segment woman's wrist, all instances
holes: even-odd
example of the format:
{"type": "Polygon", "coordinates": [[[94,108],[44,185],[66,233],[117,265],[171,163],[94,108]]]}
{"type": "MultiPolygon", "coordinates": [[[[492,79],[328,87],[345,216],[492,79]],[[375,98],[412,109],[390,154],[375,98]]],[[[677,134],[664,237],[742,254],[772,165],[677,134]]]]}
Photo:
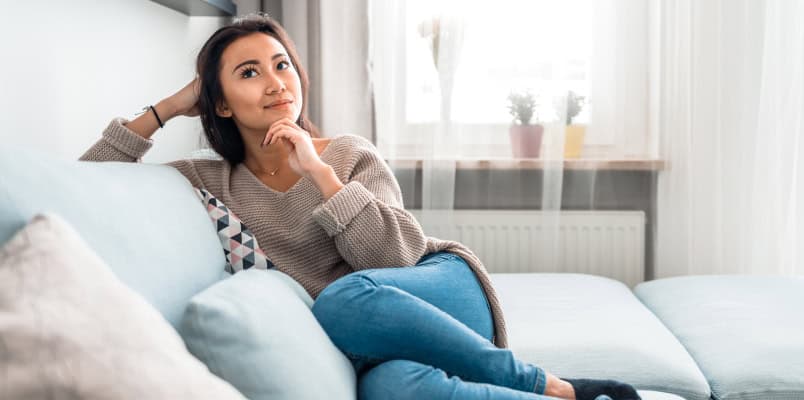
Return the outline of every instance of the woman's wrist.
{"type": "Polygon", "coordinates": [[[339,191],[344,185],[337,176],[331,166],[322,162],[321,165],[310,172],[310,177],[321,192],[325,202],[326,201],[339,191]]]}
{"type": "Polygon", "coordinates": [[[154,106],[162,122],[165,123],[176,116],[178,113],[176,108],[170,100],[170,97],[162,100],[156,104],[154,106]]]}
{"type": "Polygon", "coordinates": [[[173,113],[171,105],[163,100],[153,106],[153,111],[150,106],[146,106],[141,113],[138,113],[138,116],[132,120],[124,124],[129,130],[146,139],[150,139],[160,127],[160,120],[162,125],[166,123],[168,119],[172,118],[173,113]],[[159,116],[159,119],[154,115],[154,109],[159,116]]]}

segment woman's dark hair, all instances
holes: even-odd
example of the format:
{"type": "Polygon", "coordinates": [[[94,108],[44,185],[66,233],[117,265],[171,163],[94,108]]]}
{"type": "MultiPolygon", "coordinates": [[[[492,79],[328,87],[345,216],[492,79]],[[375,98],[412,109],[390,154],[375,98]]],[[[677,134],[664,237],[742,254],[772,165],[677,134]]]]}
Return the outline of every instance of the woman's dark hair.
{"type": "Polygon", "coordinates": [[[219,76],[221,57],[224,50],[237,39],[256,33],[264,33],[279,41],[287,51],[292,64],[300,78],[303,102],[300,115],[296,123],[313,137],[319,137],[318,129],[307,119],[307,105],[309,81],[305,70],[301,64],[294,44],[280,24],[265,14],[260,13],[247,15],[216,31],[207,41],[199,52],[196,63],[196,68],[200,81],[200,93],[198,103],[200,117],[206,138],[212,148],[233,166],[244,161],[245,155],[245,146],[240,133],[232,118],[224,118],[217,115],[216,106],[224,98],[219,76]]]}

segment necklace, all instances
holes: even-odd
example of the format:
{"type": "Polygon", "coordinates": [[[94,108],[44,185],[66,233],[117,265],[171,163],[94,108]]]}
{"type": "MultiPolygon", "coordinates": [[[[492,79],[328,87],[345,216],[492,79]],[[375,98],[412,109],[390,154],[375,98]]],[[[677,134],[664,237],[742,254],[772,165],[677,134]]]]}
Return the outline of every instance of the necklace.
{"type": "Polygon", "coordinates": [[[276,169],[268,174],[271,176],[275,176],[275,175],[277,172],[279,168],[276,168],[276,169]]]}

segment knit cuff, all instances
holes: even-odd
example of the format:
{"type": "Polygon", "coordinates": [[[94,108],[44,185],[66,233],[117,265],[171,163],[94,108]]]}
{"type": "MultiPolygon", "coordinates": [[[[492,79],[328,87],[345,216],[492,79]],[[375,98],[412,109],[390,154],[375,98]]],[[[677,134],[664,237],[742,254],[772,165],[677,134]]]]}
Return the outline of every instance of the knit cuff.
{"type": "Polygon", "coordinates": [[[123,118],[114,118],[103,132],[103,138],[111,145],[118,150],[136,159],[140,158],[153,146],[153,140],[144,138],[127,128],[124,123],[130,122],[123,118]]]}
{"type": "Polygon", "coordinates": [[[342,232],[349,224],[365,207],[375,199],[374,194],[364,187],[360,182],[354,181],[348,183],[329,199],[324,203],[316,208],[312,214],[313,219],[323,228],[330,237],[332,237],[342,232]]]}

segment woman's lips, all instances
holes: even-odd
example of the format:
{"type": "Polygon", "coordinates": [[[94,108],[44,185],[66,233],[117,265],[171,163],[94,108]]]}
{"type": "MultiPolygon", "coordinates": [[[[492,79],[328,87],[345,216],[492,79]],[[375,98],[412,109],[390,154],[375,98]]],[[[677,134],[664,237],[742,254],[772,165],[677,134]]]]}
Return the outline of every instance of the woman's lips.
{"type": "Polygon", "coordinates": [[[283,109],[290,109],[293,103],[291,102],[284,102],[276,105],[268,106],[266,108],[274,110],[283,109]]]}

